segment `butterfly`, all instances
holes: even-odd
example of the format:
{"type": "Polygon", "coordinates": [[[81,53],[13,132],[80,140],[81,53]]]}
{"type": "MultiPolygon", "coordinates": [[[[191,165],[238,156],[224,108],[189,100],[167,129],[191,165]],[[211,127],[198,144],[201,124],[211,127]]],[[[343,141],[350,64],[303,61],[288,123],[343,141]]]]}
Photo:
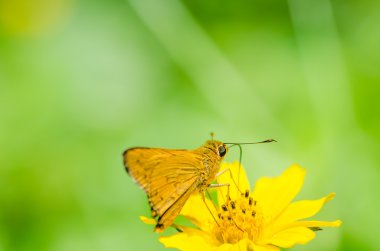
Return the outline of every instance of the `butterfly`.
{"type": "Polygon", "coordinates": [[[134,180],[146,193],[150,204],[152,217],[158,217],[155,232],[161,232],[166,228],[171,225],[192,193],[199,192],[203,195],[205,190],[208,188],[217,175],[222,161],[229,150],[225,143],[213,139],[205,142],[205,144],[193,150],[180,150],[156,148],[136,147],[128,149],[123,153],[124,166],[127,172],[134,180]]]}

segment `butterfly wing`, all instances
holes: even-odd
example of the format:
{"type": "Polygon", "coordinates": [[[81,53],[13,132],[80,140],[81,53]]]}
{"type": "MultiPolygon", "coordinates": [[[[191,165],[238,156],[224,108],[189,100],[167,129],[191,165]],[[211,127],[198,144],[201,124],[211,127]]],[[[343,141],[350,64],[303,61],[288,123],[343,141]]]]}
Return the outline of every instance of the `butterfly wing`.
{"type": "Polygon", "coordinates": [[[177,200],[161,215],[159,216],[155,229],[156,232],[161,232],[167,227],[171,225],[176,217],[180,212],[183,207],[190,196],[197,188],[197,184],[195,182],[190,186],[189,186],[185,192],[179,196],[177,200]]]}
{"type": "Polygon", "coordinates": [[[124,154],[124,161],[125,167],[130,176],[143,188],[148,197],[153,217],[159,216],[158,223],[155,230],[160,231],[164,229],[172,223],[191,194],[197,189],[198,183],[199,172],[202,165],[202,160],[200,155],[193,151],[183,150],[172,150],[153,148],[134,148],[127,150],[124,154]]]}

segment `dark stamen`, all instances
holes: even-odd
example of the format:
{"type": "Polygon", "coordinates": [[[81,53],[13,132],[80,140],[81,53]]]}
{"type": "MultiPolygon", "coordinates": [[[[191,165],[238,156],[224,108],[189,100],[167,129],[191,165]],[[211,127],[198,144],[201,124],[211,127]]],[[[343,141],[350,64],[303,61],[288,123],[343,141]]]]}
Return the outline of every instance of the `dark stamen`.
{"type": "Polygon", "coordinates": [[[247,189],[245,192],[245,196],[247,199],[249,195],[249,191],[247,189]]]}
{"type": "Polygon", "coordinates": [[[230,202],[232,209],[235,209],[235,202],[233,201],[230,202]]]}
{"type": "Polygon", "coordinates": [[[253,200],[253,198],[251,197],[249,197],[249,204],[251,207],[253,200]]]}
{"type": "Polygon", "coordinates": [[[222,205],[222,209],[225,211],[227,211],[227,209],[226,205],[222,205]]]}

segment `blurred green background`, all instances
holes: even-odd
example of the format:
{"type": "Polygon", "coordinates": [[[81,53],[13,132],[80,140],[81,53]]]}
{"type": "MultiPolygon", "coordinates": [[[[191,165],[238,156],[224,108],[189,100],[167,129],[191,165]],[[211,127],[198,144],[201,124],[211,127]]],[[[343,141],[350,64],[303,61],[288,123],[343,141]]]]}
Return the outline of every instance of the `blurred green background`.
{"type": "MultiPolygon", "coordinates": [[[[0,250],[47,250],[55,251],[78,250],[164,250],[152,228],[141,223],[138,216],[150,214],[145,194],[132,181],[124,171],[121,155],[124,149],[134,146],[143,146],[192,149],[202,145],[214,131],[217,139],[230,142],[256,141],[274,137],[279,143],[244,147],[243,161],[252,184],[261,175],[278,175],[294,161],[306,167],[308,172],[304,187],[297,199],[317,199],[335,190],[337,197],[314,218],[324,220],[342,219],[344,223],[341,228],[319,231],[316,239],[306,246],[299,246],[291,250],[380,250],[378,238],[380,203],[378,192],[380,187],[380,118],[380,46],[380,1],[276,0],[213,1],[195,0],[0,0],[0,250]]],[[[230,151],[228,160],[238,159],[237,149],[230,151]]]]}

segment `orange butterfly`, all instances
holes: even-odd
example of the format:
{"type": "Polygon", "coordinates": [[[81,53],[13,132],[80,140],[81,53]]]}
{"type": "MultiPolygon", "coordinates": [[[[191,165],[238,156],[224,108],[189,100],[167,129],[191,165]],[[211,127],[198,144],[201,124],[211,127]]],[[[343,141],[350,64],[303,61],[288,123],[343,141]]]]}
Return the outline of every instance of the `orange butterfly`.
{"type": "Polygon", "coordinates": [[[203,195],[205,190],[216,177],[221,163],[228,150],[228,148],[225,143],[215,140],[208,140],[204,145],[194,150],[175,150],[156,148],[149,148],[137,147],[128,149],[123,153],[125,169],[128,173],[140,186],[147,194],[151,208],[152,217],[158,217],[157,223],[155,227],[155,232],[161,232],[166,228],[171,225],[176,217],[180,212],[185,203],[193,192],[198,191],[203,195]]]}

